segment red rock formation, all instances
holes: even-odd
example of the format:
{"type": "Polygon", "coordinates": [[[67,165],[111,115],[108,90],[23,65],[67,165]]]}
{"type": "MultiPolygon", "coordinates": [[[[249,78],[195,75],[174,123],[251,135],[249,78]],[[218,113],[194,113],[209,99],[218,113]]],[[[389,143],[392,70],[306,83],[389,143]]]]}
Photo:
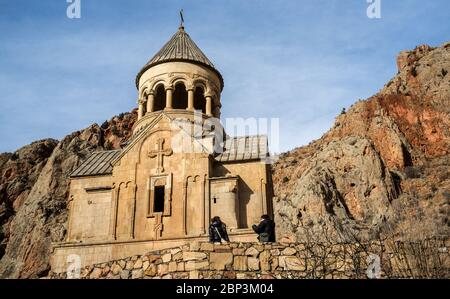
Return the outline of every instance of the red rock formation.
{"type": "Polygon", "coordinates": [[[350,236],[372,237],[383,231],[401,238],[420,238],[439,235],[448,236],[450,189],[449,171],[450,129],[450,42],[438,48],[420,46],[413,50],[401,52],[397,61],[399,72],[378,94],[364,101],[359,101],[346,112],[337,117],[334,127],[320,139],[305,147],[296,149],[283,156],[274,168],[275,191],[279,198],[277,205],[277,219],[280,224],[279,237],[291,240],[301,238],[306,228],[325,222],[342,231],[350,232],[350,236]],[[357,145],[365,143],[368,151],[360,152],[357,145]],[[354,147],[349,147],[348,138],[353,138],[354,147]],[[375,168],[373,163],[378,160],[382,163],[375,168]]]}

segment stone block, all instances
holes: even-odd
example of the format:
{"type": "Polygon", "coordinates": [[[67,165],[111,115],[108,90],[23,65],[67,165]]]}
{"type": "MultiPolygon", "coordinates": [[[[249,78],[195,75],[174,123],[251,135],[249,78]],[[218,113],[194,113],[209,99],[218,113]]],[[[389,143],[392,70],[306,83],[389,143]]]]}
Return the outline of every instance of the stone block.
{"type": "Polygon", "coordinates": [[[260,265],[262,271],[269,271],[270,269],[270,257],[271,259],[270,251],[266,250],[259,255],[260,265]]]}
{"type": "Polygon", "coordinates": [[[159,258],[160,260],[160,255],[149,255],[148,257],[148,261],[151,263],[153,263],[157,261],[159,258]]]}
{"type": "Polygon", "coordinates": [[[265,248],[266,246],[269,249],[271,249],[271,245],[269,244],[265,245],[259,244],[255,244],[257,245],[252,246],[260,252],[262,252],[265,248]]]}
{"type": "Polygon", "coordinates": [[[194,270],[192,271],[190,271],[189,274],[189,279],[198,279],[199,277],[199,272],[194,270]]]}
{"type": "Polygon", "coordinates": [[[193,261],[206,259],[206,254],[201,252],[183,252],[183,260],[186,261],[193,261]]]}
{"type": "Polygon", "coordinates": [[[125,269],[128,270],[132,270],[134,266],[134,262],[132,261],[128,261],[126,264],[125,269]]]}
{"type": "Polygon", "coordinates": [[[111,269],[109,265],[106,265],[102,270],[102,275],[100,276],[104,277],[108,275],[107,274],[110,272],[110,268],[111,269]]]}
{"type": "Polygon", "coordinates": [[[183,251],[182,253],[181,251],[173,255],[172,260],[175,261],[181,261],[183,258],[183,251]]]}
{"type": "Polygon", "coordinates": [[[148,268],[145,272],[146,277],[147,276],[154,277],[157,273],[157,266],[154,264],[150,264],[148,268]]]}
{"type": "Polygon", "coordinates": [[[236,279],[236,273],[233,271],[224,271],[223,274],[223,279],[236,279]]]}
{"type": "Polygon", "coordinates": [[[143,263],[142,259],[138,258],[140,259],[137,259],[133,267],[133,269],[138,269],[142,268],[143,264],[143,263]]]}
{"type": "Polygon", "coordinates": [[[270,250],[271,255],[274,256],[279,256],[280,254],[280,250],[278,249],[274,249],[270,250]]]}
{"type": "Polygon", "coordinates": [[[236,273],[236,279],[246,279],[247,277],[248,276],[244,273],[236,273]]]}
{"type": "Polygon", "coordinates": [[[237,271],[247,271],[247,256],[235,256],[234,259],[233,265],[233,269],[237,271]]]}
{"type": "Polygon", "coordinates": [[[118,275],[122,270],[122,269],[119,264],[115,263],[114,263],[111,268],[111,272],[115,275],[118,275]]]}
{"type": "Polygon", "coordinates": [[[169,252],[173,255],[174,255],[180,252],[182,250],[179,248],[174,248],[176,249],[173,249],[169,252]]]}
{"type": "Polygon", "coordinates": [[[169,270],[167,270],[171,273],[172,272],[176,272],[177,270],[177,263],[175,262],[170,262],[169,265],[169,270]]]}
{"type": "Polygon", "coordinates": [[[248,248],[245,252],[245,255],[250,256],[257,257],[259,255],[259,251],[254,247],[252,247],[248,248]]]}
{"type": "Polygon", "coordinates": [[[272,257],[271,264],[271,271],[274,272],[275,272],[279,265],[279,261],[278,257],[272,257]]]}
{"type": "Polygon", "coordinates": [[[187,272],[177,272],[172,274],[173,279],[189,279],[189,273],[187,272]]]}
{"type": "Polygon", "coordinates": [[[150,264],[149,261],[144,261],[143,264],[142,268],[145,272],[147,270],[150,264]]]}
{"type": "Polygon", "coordinates": [[[209,269],[209,262],[207,261],[187,261],[185,265],[185,271],[201,270],[208,269],[209,269]]]}
{"type": "Polygon", "coordinates": [[[182,262],[181,262],[177,264],[177,270],[178,272],[182,272],[185,271],[185,264],[182,262]]]}
{"type": "Polygon", "coordinates": [[[89,278],[92,279],[97,279],[101,277],[102,273],[102,269],[100,268],[94,268],[92,272],[90,273],[89,278]]]}
{"type": "Polygon", "coordinates": [[[198,241],[194,241],[190,243],[190,251],[198,251],[200,248],[200,243],[198,241]]]}
{"type": "Polygon", "coordinates": [[[291,247],[289,247],[285,248],[285,249],[281,251],[281,255],[287,256],[291,256],[296,254],[297,250],[296,249],[291,247]]]}
{"type": "Polygon", "coordinates": [[[210,262],[211,270],[224,270],[228,267],[226,266],[231,266],[233,262],[233,257],[232,253],[219,253],[213,252],[211,253],[210,254],[210,262]]]}
{"type": "Polygon", "coordinates": [[[280,259],[280,266],[282,266],[285,270],[304,271],[306,270],[306,265],[305,261],[300,260],[298,257],[292,256],[281,256],[280,259]]]}
{"type": "Polygon", "coordinates": [[[246,250],[243,248],[236,248],[232,250],[233,255],[244,255],[246,250]]]}
{"type": "Polygon", "coordinates": [[[167,253],[167,254],[162,255],[162,261],[163,263],[167,263],[171,261],[172,259],[172,255],[171,253],[167,253]]]}
{"type": "Polygon", "coordinates": [[[135,269],[137,270],[133,270],[132,273],[131,278],[134,279],[139,279],[143,278],[144,274],[143,276],[144,273],[142,269],[135,269]]]}
{"type": "Polygon", "coordinates": [[[203,242],[202,244],[201,242],[200,249],[202,251],[214,251],[214,244],[212,243],[203,242]]]}
{"type": "Polygon", "coordinates": [[[130,273],[130,271],[128,270],[122,270],[120,273],[120,278],[123,279],[129,279],[130,273]]]}
{"type": "Polygon", "coordinates": [[[248,270],[253,271],[258,271],[260,269],[259,260],[258,258],[253,257],[249,257],[248,260],[248,270]]]}
{"type": "Polygon", "coordinates": [[[217,252],[221,251],[222,252],[231,251],[231,246],[230,248],[229,244],[214,244],[214,250],[217,252]]]}
{"type": "Polygon", "coordinates": [[[158,276],[162,276],[168,273],[169,269],[169,268],[168,264],[161,264],[157,266],[157,272],[158,276]]]}

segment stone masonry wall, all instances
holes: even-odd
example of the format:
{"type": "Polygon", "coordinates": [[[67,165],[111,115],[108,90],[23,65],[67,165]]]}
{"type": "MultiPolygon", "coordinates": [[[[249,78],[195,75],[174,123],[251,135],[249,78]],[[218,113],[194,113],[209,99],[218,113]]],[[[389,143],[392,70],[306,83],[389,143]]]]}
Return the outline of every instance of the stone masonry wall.
{"type": "MultiPolygon", "coordinates": [[[[86,279],[140,279],[144,278],[185,279],[211,278],[216,279],[229,279],[316,278],[367,278],[367,267],[376,270],[375,255],[379,257],[381,266],[380,270],[381,278],[418,277],[449,277],[449,264],[448,241],[434,240],[420,245],[409,243],[396,243],[391,246],[378,242],[367,244],[333,244],[327,245],[313,244],[286,244],[274,243],[266,244],[244,243],[215,244],[203,242],[194,242],[188,245],[170,249],[150,252],[141,256],[136,256],[91,266],[81,269],[79,278],[86,279]]],[[[68,277],[66,273],[56,273],[50,272],[49,278],[63,279],[68,277]]]]}

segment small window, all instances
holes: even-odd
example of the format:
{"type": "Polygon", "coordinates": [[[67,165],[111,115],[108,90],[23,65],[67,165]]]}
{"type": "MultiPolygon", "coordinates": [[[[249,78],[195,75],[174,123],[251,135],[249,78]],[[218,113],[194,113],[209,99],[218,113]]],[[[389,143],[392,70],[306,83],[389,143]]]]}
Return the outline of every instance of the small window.
{"type": "Polygon", "coordinates": [[[165,191],[165,186],[157,186],[155,187],[154,196],[154,211],[155,213],[159,213],[164,212],[165,191]]]}

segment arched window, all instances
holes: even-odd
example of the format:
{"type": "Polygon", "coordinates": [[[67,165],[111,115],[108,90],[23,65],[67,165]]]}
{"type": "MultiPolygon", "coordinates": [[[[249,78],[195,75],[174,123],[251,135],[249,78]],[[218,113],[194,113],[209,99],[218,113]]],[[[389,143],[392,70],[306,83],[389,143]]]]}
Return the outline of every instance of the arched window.
{"type": "Polygon", "coordinates": [[[173,109],[186,109],[188,105],[188,96],[185,85],[181,82],[180,82],[175,85],[175,89],[173,95],[173,109]]]}
{"type": "Polygon", "coordinates": [[[166,92],[164,86],[165,85],[160,84],[156,89],[154,100],[154,111],[159,111],[164,109],[166,104],[166,92]]]}
{"type": "Polygon", "coordinates": [[[194,96],[194,109],[196,110],[200,110],[203,112],[201,113],[206,113],[206,100],[204,94],[204,90],[202,87],[198,87],[195,89],[194,96]]]}

